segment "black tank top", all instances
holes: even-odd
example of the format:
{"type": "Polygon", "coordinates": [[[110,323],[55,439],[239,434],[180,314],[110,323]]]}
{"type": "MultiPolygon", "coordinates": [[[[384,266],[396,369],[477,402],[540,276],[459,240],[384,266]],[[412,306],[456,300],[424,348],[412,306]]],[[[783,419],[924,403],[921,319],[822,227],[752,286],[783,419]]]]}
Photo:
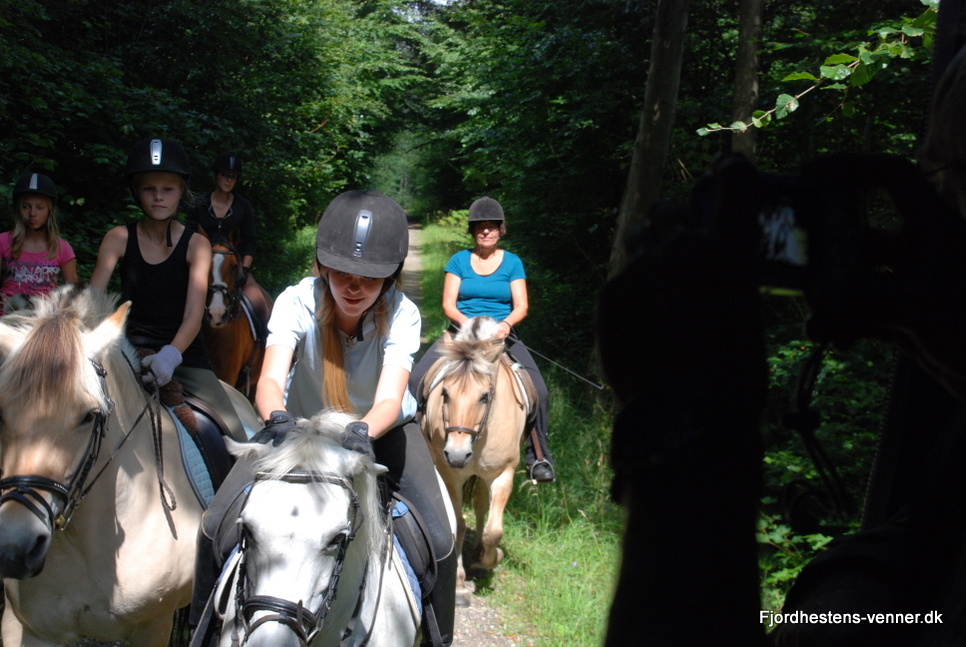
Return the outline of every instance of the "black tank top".
{"type": "MultiPolygon", "coordinates": [[[[182,324],[189,282],[189,266],[187,259],[189,241],[194,232],[186,229],[169,257],[159,264],[149,264],[143,259],[138,242],[136,223],[127,224],[128,238],[125,253],[120,265],[122,300],[132,302],[126,328],[127,337],[136,346],[158,350],[173,340],[182,324]]],[[[212,369],[203,337],[200,332],[183,354],[182,365],[186,367],[212,369]]]]}

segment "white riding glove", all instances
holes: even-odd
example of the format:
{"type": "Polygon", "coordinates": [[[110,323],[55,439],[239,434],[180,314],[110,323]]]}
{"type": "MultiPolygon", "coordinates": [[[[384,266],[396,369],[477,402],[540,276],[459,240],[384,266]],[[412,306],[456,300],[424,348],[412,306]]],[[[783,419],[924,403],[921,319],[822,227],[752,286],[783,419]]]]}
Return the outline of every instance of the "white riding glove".
{"type": "Polygon", "coordinates": [[[143,358],[141,362],[143,367],[149,369],[149,372],[142,376],[142,380],[147,383],[152,383],[156,382],[159,387],[168,383],[172,378],[174,370],[182,363],[182,355],[176,348],[171,345],[165,345],[155,354],[143,358]]]}

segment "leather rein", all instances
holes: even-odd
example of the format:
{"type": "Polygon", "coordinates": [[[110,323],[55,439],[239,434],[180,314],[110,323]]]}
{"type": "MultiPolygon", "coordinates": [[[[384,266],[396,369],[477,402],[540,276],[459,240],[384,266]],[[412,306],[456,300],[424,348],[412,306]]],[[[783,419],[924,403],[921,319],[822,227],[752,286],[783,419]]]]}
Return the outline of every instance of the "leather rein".
{"type": "MultiPolygon", "coordinates": [[[[107,372],[100,363],[89,359],[101,383],[101,388],[108,406],[106,411],[99,408],[91,413],[93,420],[86,450],[79,466],[66,484],[44,476],[34,475],[14,475],[0,479],[0,506],[9,501],[14,501],[24,506],[44,523],[48,530],[55,528],[65,530],[79,504],[87,495],[123,446],[145,415],[150,411],[152,400],[146,396],[145,406],[106,462],[88,483],[88,479],[99,456],[108,421],[115,409],[115,402],[109,397],[107,383],[107,372]],[[55,517],[54,509],[39,491],[49,492],[63,501],[63,511],[55,517]]],[[[174,494],[164,481],[161,448],[161,434],[160,411],[151,416],[156,460],[162,502],[168,510],[174,510],[177,506],[174,494]]],[[[137,372],[129,358],[122,353],[136,379],[137,372]]]]}
{"type": "MultiPolygon", "coordinates": [[[[288,483],[305,484],[320,482],[336,485],[346,490],[351,500],[351,512],[348,530],[342,534],[336,559],[325,595],[318,608],[314,611],[307,609],[301,600],[294,602],[273,596],[248,595],[249,582],[245,568],[245,551],[247,536],[243,529],[236,582],[235,603],[236,610],[232,635],[232,645],[239,645],[240,623],[244,631],[245,642],[256,628],[268,622],[277,622],[286,626],[294,632],[303,647],[307,647],[323,627],[326,618],[336,597],[338,584],[344,567],[348,547],[366,520],[352,482],[342,476],[295,469],[278,479],[288,483]],[[269,612],[252,622],[252,617],[259,611],[269,612]]],[[[347,645],[361,613],[364,597],[362,593],[367,585],[366,579],[369,569],[367,560],[356,606],[339,646],[347,645]]],[[[266,480],[268,475],[260,472],[256,474],[255,480],[266,480]]]]}

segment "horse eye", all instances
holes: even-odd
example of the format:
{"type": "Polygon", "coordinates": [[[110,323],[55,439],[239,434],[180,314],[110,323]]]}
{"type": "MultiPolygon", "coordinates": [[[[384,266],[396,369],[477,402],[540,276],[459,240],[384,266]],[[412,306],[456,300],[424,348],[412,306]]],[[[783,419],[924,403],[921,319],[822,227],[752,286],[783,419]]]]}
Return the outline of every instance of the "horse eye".
{"type": "Polygon", "coordinates": [[[480,403],[486,404],[490,397],[490,393],[491,392],[487,391],[482,393],[480,399],[480,403]]]}
{"type": "Polygon", "coordinates": [[[329,543],[328,547],[337,547],[345,540],[348,535],[348,531],[343,531],[336,534],[329,543]]]}
{"type": "Polygon", "coordinates": [[[97,409],[92,409],[86,413],[80,424],[89,424],[93,423],[96,417],[99,410],[97,409]]]}

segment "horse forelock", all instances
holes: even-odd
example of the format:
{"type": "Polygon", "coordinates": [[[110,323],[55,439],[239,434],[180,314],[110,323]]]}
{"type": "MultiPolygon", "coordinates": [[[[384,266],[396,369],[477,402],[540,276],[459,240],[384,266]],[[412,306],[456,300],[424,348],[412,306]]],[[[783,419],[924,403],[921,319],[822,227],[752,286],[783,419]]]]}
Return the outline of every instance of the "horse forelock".
{"type": "MultiPolygon", "coordinates": [[[[344,478],[358,495],[365,510],[365,518],[373,518],[364,533],[370,550],[376,550],[381,539],[376,516],[380,507],[372,464],[363,454],[342,448],[342,437],[345,425],[356,419],[348,414],[332,411],[323,411],[310,419],[300,421],[297,429],[289,432],[283,444],[259,453],[253,460],[253,468],[266,479],[279,480],[292,471],[301,470],[344,478]]],[[[325,496],[326,492],[342,488],[338,485],[317,481],[312,484],[325,496]]]]}
{"type": "Polygon", "coordinates": [[[0,375],[0,398],[5,402],[29,403],[34,412],[43,415],[54,412],[58,406],[72,406],[79,400],[95,399],[103,407],[105,398],[88,366],[82,334],[94,327],[112,312],[116,299],[100,291],[67,286],[35,300],[35,312],[31,315],[17,315],[4,322],[24,331],[24,338],[5,360],[0,375]]]}
{"type": "Polygon", "coordinates": [[[465,323],[454,337],[443,343],[441,354],[447,363],[443,367],[446,381],[457,381],[461,384],[471,380],[491,380],[496,365],[491,359],[499,348],[503,347],[503,341],[496,337],[498,322],[488,317],[476,317],[465,323]]]}
{"type": "Polygon", "coordinates": [[[88,378],[82,371],[84,361],[83,346],[76,318],[65,312],[39,321],[27,334],[20,345],[5,362],[0,375],[0,398],[5,402],[29,403],[36,413],[49,413],[57,407],[85,396],[88,392],[88,378]]]}

